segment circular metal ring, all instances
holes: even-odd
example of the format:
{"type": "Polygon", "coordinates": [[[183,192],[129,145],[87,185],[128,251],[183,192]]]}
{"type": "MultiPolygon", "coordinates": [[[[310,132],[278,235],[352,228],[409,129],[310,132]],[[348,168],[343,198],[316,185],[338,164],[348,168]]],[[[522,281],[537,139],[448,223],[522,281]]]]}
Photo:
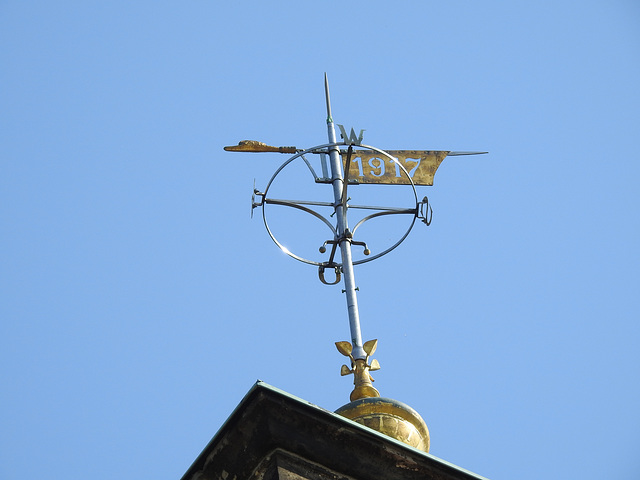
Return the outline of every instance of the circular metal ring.
{"type": "MultiPolygon", "coordinates": [[[[336,228],[323,216],[309,208],[296,204],[268,201],[268,192],[279,173],[290,163],[308,153],[325,153],[318,150],[338,148],[349,145],[345,143],[329,143],[312,147],[297,153],[284,162],[274,173],[268,183],[263,193],[262,210],[263,221],[268,234],[273,241],[284,253],[301,262],[321,267],[326,266],[326,262],[319,262],[302,257],[293,253],[276,238],[269,226],[266,215],[266,205],[270,203],[296,208],[311,214],[325,223],[331,231],[335,240],[336,234],[336,228]]],[[[415,224],[419,207],[417,192],[413,181],[405,167],[395,157],[380,149],[367,145],[357,145],[362,149],[369,149],[382,155],[394,162],[408,179],[412,188],[415,204],[414,210],[408,209],[399,212],[389,211],[382,211],[367,216],[358,222],[351,233],[355,233],[357,228],[370,219],[386,215],[413,213],[412,221],[406,231],[395,244],[381,252],[369,258],[353,261],[353,266],[369,262],[379,258],[389,253],[400,245],[407,237],[415,224]]],[[[341,268],[340,262],[333,264],[341,268]]]]}

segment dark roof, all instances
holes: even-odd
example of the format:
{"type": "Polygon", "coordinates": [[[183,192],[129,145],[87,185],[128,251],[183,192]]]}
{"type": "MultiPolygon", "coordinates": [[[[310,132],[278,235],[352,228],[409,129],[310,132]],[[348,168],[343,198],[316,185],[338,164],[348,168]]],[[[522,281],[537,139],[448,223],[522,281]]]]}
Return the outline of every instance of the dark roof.
{"type": "Polygon", "coordinates": [[[392,480],[476,480],[484,478],[393,439],[387,436],[289,394],[258,380],[185,474],[181,480],[246,480],[274,478],[341,479],[346,478],[392,480]],[[283,468],[287,471],[287,475],[278,474],[283,468]]]}

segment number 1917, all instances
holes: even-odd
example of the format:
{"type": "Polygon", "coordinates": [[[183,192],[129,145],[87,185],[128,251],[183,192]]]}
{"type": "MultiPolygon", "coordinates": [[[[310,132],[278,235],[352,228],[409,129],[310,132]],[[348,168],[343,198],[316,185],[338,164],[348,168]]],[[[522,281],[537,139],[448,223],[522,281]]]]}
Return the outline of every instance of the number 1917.
{"type": "MultiPolygon", "coordinates": [[[[365,168],[367,169],[367,174],[376,177],[381,177],[385,175],[385,162],[382,158],[376,157],[369,158],[368,162],[368,166],[363,168],[362,157],[357,157],[352,161],[358,166],[358,174],[361,178],[365,176],[365,168]]],[[[408,171],[409,177],[413,178],[413,177],[421,161],[421,157],[415,160],[405,159],[405,167],[408,171]]],[[[395,167],[395,177],[401,177],[402,175],[401,169],[398,163],[390,159],[386,161],[395,167]]]]}

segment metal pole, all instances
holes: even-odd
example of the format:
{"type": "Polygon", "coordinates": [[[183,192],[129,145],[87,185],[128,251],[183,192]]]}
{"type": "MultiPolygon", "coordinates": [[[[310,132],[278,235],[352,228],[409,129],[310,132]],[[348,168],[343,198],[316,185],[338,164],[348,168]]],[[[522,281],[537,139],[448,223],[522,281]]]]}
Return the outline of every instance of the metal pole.
{"type": "Polygon", "coordinates": [[[327,73],[325,73],[325,90],[327,110],[328,143],[334,144],[329,151],[332,184],[334,193],[335,207],[337,222],[337,232],[342,260],[342,267],[353,350],[352,355],[354,359],[365,359],[366,355],[363,346],[357,301],[350,240],[345,235],[348,231],[348,225],[345,205],[343,201],[343,178],[341,161],[331,110],[327,73]]]}

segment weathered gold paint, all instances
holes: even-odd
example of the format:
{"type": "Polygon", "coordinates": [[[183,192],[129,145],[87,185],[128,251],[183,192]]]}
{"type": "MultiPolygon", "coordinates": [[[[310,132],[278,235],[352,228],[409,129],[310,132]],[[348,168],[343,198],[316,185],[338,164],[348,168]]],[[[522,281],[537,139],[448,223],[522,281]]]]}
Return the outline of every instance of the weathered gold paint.
{"type": "MultiPolygon", "coordinates": [[[[409,185],[410,181],[405,173],[400,169],[387,157],[371,150],[353,150],[349,170],[349,180],[364,184],[372,184],[409,185]]],[[[435,172],[450,151],[390,150],[385,151],[397,159],[411,175],[415,185],[433,186],[435,172]]],[[[343,167],[344,169],[347,155],[343,155],[343,167]]]]}
{"type": "Polygon", "coordinates": [[[270,146],[262,142],[257,141],[253,140],[244,140],[239,142],[239,144],[235,146],[228,146],[224,147],[225,151],[254,152],[258,153],[265,152],[273,152],[295,154],[297,151],[296,147],[291,146],[283,147],[278,147],[270,146]]]}
{"type": "Polygon", "coordinates": [[[377,348],[378,339],[373,339],[375,340],[370,340],[365,342],[363,346],[363,349],[367,355],[368,356],[373,355],[377,348]]]}
{"type": "Polygon", "coordinates": [[[351,392],[350,399],[352,401],[363,398],[374,397],[380,397],[379,392],[373,387],[372,382],[374,381],[369,372],[372,370],[376,370],[380,369],[379,361],[373,360],[370,365],[368,362],[370,355],[374,353],[377,347],[377,340],[372,340],[365,342],[363,348],[367,354],[366,359],[355,359],[352,355],[352,346],[349,342],[343,341],[335,343],[338,350],[341,354],[351,359],[351,369],[343,364],[341,368],[341,376],[354,374],[354,390],[351,392]]]}
{"type": "Polygon", "coordinates": [[[365,359],[354,359],[352,352],[352,344],[346,341],[336,342],[336,347],[341,354],[351,359],[351,368],[342,364],[341,375],[354,374],[354,383],[355,387],[350,396],[351,402],[335,411],[337,413],[356,422],[428,453],[430,446],[430,438],[428,429],[426,424],[420,415],[410,407],[398,401],[386,398],[381,398],[379,393],[372,385],[373,379],[369,372],[380,368],[379,363],[374,359],[369,364],[369,357],[377,350],[377,340],[370,340],[364,343],[363,348],[367,355],[365,359]]]}
{"type": "Polygon", "coordinates": [[[352,352],[352,344],[346,341],[341,341],[339,342],[335,342],[337,348],[340,353],[345,356],[350,356],[352,352]]]}
{"type": "Polygon", "coordinates": [[[372,383],[373,379],[369,373],[370,367],[364,359],[356,359],[352,369],[354,376],[354,389],[350,395],[350,400],[352,401],[363,398],[376,397],[380,396],[378,390],[373,387],[372,383]]]}
{"type": "Polygon", "coordinates": [[[338,409],[336,413],[418,449],[428,452],[430,447],[430,435],[426,424],[422,418],[415,410],[401,402],[386,398],[365,398],[349,403],[338,409]]]}

